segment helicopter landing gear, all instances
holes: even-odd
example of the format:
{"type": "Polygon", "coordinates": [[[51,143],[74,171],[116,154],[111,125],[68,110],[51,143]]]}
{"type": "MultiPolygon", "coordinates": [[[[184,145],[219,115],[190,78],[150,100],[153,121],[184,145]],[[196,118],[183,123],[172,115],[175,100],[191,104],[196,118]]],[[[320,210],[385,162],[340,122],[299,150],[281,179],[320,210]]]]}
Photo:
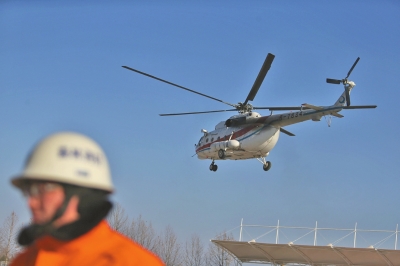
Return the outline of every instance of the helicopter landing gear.
{"type": "Polygon", "coordinates": [[[218,155],[220,159],[224,159],[225,157],[225,151],[222,149],[221,148],[218,152],[218,155]]]}
{"type": "Polygon", "coordinates": [[[270,161],[266,161],[264,165],[263,164],[263,169],[264,171],[268,171],[271,167],[272,165],[270,161]]]}
{"type": "Polygon", "coordinates": [[[214,160],[213,160],[209,167],[209,170],[212,171],[216,172],[218,168],[218,167],[214,162],[214,160]]]}
{"type": "MultiPolygon", "coordinates": [[[[270,161],[266,161],[265,157],[260,157],[262,158],[255,158],[263,164],[263,170],[266,171],[270,170],[270,169],[272,165],[270,161]]],[[[266,157],[268,155],[267,153],[266,157]]]]}

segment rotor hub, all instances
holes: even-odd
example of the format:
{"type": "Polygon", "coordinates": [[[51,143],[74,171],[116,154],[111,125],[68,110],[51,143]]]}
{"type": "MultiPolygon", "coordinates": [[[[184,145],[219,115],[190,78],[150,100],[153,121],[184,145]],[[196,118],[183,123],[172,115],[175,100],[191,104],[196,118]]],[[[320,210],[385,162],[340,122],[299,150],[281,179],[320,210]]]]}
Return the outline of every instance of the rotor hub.
{"type": "Polygon", "coordinates": [[[247,103],[248,104],[244,104],[240,102],[236,105],[236,107],[237,109],[240,114],[251,112],[253,110],[253,106],[251,104],[247,103]]]}

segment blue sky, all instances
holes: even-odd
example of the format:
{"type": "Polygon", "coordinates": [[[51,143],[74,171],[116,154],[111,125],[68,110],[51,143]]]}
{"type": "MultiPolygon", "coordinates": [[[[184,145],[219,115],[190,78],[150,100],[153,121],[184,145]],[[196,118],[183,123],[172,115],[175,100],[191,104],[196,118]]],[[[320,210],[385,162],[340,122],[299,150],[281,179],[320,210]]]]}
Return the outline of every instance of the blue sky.
{"type": "Polygon", "coordinates": [[[23,223],[29,220],[29,214],[22,197],[9,183],[9,178],[21,171],[26,154],[38,140],[51,133],[68,130],[86,134],[99,142],[108,155],[116,188],[113,200],[120,203],[132,219],[140,214],[160,230],[170,224],[182,241],[197,232],[203,239],[210,239],[217,233],[238,226],[242,217],[247,224],[275,225],[279,218],[281,225],[296,226],[314,226],[316,220],[321,227],[353,228],[356,221],[360,229],[394,229],[400,221],[397,205],[400,201],[399,184],[399,131],[398,116],[400,53],[400,3],[396,1],[142,1],[70,1],[66,2],[40,1],[1,1],[0,6],[0,113],[2,129],[0,133],[0,222],[15,210],[23,223]],[[377,104],[376,110],[343,110],[344,119],[333,118],[330,128],[323,118],[319,123],[309,121],[285,128],[297,135],[291,138],[283,134],[268,158],[272,163],[271,171],[265,173],[257,160],[218,162],[219,169],[216,173],[208,171],[209,161],[202,161],[192,156],[202,128],[209,130],[235,113],[224,113],[160,118],[159,113],[189,112],[230,108],[220,103],[156,81],[121,68],[122,64],[130,66],[231,103],[244,101],[268,52],[276,56],[271,68],[252,104],[256,106],[298,106],[305,102],[316,105],[329,105],[334,103],[343,90],[342,86],[326,84],[325,78],[343,79],[357,57],[361,58],[350,78],[357,84],[352,93],[352,105],[377,104]]]}

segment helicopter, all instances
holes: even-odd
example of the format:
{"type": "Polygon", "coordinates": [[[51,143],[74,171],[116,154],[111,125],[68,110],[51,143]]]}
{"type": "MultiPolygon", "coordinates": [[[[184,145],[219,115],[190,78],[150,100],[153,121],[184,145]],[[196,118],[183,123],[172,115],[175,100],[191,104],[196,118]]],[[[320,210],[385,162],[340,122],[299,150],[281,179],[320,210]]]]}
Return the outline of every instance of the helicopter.
{"type": "Polygon", "coordinates": [[[272,164],[266,158],[275,146],[279,138],[280,132],[290,136],[296,136],[283,127],[309,120],[316,121],[320,121],[323,116],[343,118],[344,116],[338,113],[344,109],[359,109],[376,108],[378,105],[360,105],[354,106],[350,105],[350,93],[356,84],[348,79],[350,75],[360,59],[359,56],[355,61],[343,80],[327,78],[325,82],[333,84],[343,84],[344,90],[334,104],[329,106],[318,106],[305,103],[300,106],[272,107],[254,107],[249,102],[254,100],[261,85],[273,62],[275,55],[269,53],[266,57],[257,77],[245,101],[235,104],[229,103],[149,74],[127,66],[121,66],[124,68],[190,92],[197,94],[233,107],[232,109],[195,112],[160,114],[160,116],[168,116],[187,115],[211,113],[236,111],[239,113],[230,117],[227,120],[219,122],[212,131],[202,130],[203,135],[195,146],[195,150],[196,154],[199,159],[209,159],[212,161],[209,167],[209,171],[217,171],[218,167],[215,160],[237,160],[256,159],[262,163],[264,172],[270,170],[272,164]],[[264,116],[253,110],[262,110],[262,109],[271,111],[270,115],[264,116]],[[285,113],[273,114],[274,111],[291,111],[285,113]]]}

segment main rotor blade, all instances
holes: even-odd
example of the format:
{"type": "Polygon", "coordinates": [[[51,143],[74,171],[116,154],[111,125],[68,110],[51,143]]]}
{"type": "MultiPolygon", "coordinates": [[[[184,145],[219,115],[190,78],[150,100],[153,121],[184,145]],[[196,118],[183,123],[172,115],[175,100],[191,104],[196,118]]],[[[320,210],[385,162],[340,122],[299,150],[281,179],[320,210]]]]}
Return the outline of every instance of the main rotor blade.
{"type": "Polygon", "coordinates": [[[140,71],[129,67],[127,66],[122,66],[122,67],[127,69],[138,73],[149,77],[160,81],[176,87],[192,92],[197,94],[223,103],[229,105],[233,107],[236,107],[236,105],[229,103],[225,102],[221,100],[207,95],[190,89],[179,85],[168,81],[140,71]]]}
{"type": "Polygon", "coordinates": [[[353,65],[349,71],[346,78],[347,79],[350,75],[356,65],[360,59],[360,57],[358,57],[353,65]]]}
{"type": "Polygon", "coordinates": [[[163,114],[158,114],[161,116],[171,116],[182,115],[199,114],[211,113],[222,112],[233,111],[237,111],[237,109],[231,109],[227,110],[219,110],[211,111],[195,112],[179,113],[163,114]]]}
{"type": "Polygon", "coordinates": [[[294,134],[288,131],[281,127],[280,130],[281,132],[290,136],[296,136],[294,134]]]}
{"type": "Polygon", "coordinates": [[[343,109],[362,109],[375,108],[378,106],[376,105],[363,105],[359,106],[346,106],[340,107],[343,109]]]}
{"type": "Polygon", "coordinates": [[[327,83],[336,84],[340,84],[341,82],[341,80],[327,78],[326,81],[327,83]]]}
{"type": "Polygon", "coordinates": [[[288,106],[286,107],[253,107],[253,109],[257,109],[261,110],[262,109],[266,109],[272,111],[282,111],[299,110],[306,110],[311,108],[306,107],[292,106],[288,106]]]}
{"type": "Polygon", "coordinates": [[[243,105],[246,105],[248,101],[253,101],[265,77],[270,68],[273,61],[275,57],[276,56],[268,52],[268,54],[264,62],[256,79],[245,101],[243,105]]]}
{"type": "MultiPolygon", "coordinates": [[[[271,111],[281,111],[300,110],[307,110],[312,108],[306,107],[288,106],[286,107],[253,107],[253,109],[267,109],[271,111]]],[[[327,107],[336,107],[339,109],[362,109],[375,108],[378,106],[376,105],[361,105],[359,106],[324,106],[327,107]]]]}

